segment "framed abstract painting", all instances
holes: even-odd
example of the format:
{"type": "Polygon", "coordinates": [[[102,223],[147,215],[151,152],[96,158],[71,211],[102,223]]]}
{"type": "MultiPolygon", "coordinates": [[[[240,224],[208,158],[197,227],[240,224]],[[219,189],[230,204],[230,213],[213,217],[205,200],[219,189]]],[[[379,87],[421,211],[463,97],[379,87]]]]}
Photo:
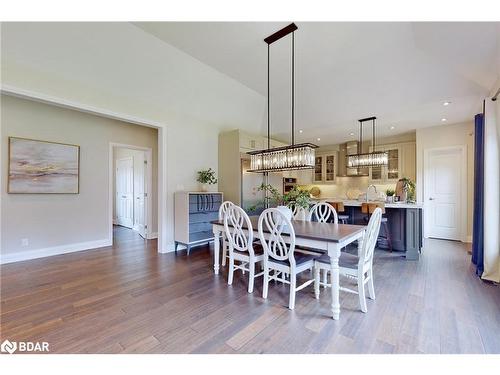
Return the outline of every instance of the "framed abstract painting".
{"type": "Polygon", "coordinates": [[[79,167],[80,147],[76,145],[14,137],[9,137],[8,183],[8,193],[23,194],[79,194],[79,167]]]}

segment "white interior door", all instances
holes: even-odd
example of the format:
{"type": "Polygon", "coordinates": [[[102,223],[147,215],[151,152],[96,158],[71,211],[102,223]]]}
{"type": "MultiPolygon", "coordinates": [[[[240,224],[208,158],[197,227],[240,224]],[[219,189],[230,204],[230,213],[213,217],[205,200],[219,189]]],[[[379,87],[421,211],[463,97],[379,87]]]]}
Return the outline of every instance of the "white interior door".
{"type": "Polygon", "coordinates": [[[424,199],[427,221],[426,219],[427,235],[430,237],[455,240],[462,240],[461,228],[462,216],[466,214],[467,208],[463,206],[462,197],[462,189],[466,189],[462,184],[462,174],[463,164],[462,160],[463,156],[461,147],[453,148],[428,150],[426,154],[426,161],[425,165],[426,169],[425,178],[424,199]]]}
{"type": "Polygon", "coordinates": [[[143,238],[146,238],[146,217],[145,213],[147,196],[146,195],[146,187],[145,183],[146,179],[145,177],[146,173],[145,162],[146,160],[144,152],[140,152],[136,161],[134,158],[134,225],[133,229],[137,231],[143,238]]]}
{"type": "Polygon", "coordinates": [[[130,228],[133,228],[133,212],[134,206],[133,202],[134,176],[133,158],[129,157],[129,158],[116,159],[116,224],[130,228]]]}

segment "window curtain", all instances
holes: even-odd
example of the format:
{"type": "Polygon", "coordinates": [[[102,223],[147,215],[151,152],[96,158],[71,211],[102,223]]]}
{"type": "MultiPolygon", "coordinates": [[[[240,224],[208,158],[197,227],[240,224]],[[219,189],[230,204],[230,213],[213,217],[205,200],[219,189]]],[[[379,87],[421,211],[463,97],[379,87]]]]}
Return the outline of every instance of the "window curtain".
{"type": "Polygon", "coordinates": [[[475,116],[474,147],[474,194],[473,227],[472,261],[476,266],[476,273],[478,276],[482,276],[484,269],[484,263],[483,259],[484,255],[484,223],[483,219],[484,215],[484,197],[483,193],[484,181],[484,114],[478,114],[475,116]]]}
{"type": "Polygon", "coordinates": [[[484,109],[484,182],[483,193],[484,197],[483,220],[483,266],[482,279],[496,282],[500,282],[500,149],[499,145],[500,141],[499,127],[500,117],[500,101],[492,101],[489,97],[485,102],[484,109]]]}

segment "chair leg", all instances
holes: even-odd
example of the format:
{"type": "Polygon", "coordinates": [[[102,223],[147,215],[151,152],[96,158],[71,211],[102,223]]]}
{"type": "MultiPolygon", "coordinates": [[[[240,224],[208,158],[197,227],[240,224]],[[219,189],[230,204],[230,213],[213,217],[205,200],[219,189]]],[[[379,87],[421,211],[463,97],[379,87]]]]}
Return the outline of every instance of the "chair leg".
{"type": "Polygon", "coordinates": [[[391,235],[389,229],[388,223],[386,221],[385,223],[385,227],[386,237],[390,252],[392,253],[392,240],[391,235]]]}
{"type": "Polygon", "coordinates": [[[322,274],[323,288],[326,288],[327,287],[326,283],[327,285],[327,276],[328,270],[326,269],[322,269],[322,274]]]}
{"type": "Polygon", "coordinates": [[[320,291],[320,270],[318,266],[314,267],[314,284],[315,298],[318,299],[319,299],[320,291]]]}
{"type": "Polygon", "coordinates": [[[368,290],[370,299],[375,300],[375,294],[373,276],[373,271],[371,267],[368,272],[369,281],[368,282],[368,290]]]}
{"type": "Polygon", "coordinates": [[[262,295],[263,299],[267,299],[269,282],[269,268],[266,268],[264,265],[263,283],[263,293],[262,295]]]}
{"type": "Polygon", "coordinates": [[[362,276],[360,277],[358,276],[357,280],[360,308],[363,313],[366,313],[367,311],[366,299],[365,294],[364,277],[362,276]]]}
{"type": "Polygon", "coordinates": [[[234,259],[230,254],[229,266],[228,281],[228,285],[232,285],[233,280],[234,266],[234,259]]]}
{"type": "Polygon", "coordinates": [[[253,293],[254,284],[255,272],[255,263],[251,261],[250,260],[249,267],[249,278],[248,293],[253,293]]]}
{"type": "Polygon", "coordinates": [[[289,304],[289,309],[292,310],[293,310],[295,306],[296,278],[296,274],[293,272],[291,272],[290,275],[290,285],[289,304]]]}
{"type": "Polygon", "coordinates": [[[227,248],[227,242],[223,237],[222,242],[222,266],[224,267],[226,266],[227,248]]]}

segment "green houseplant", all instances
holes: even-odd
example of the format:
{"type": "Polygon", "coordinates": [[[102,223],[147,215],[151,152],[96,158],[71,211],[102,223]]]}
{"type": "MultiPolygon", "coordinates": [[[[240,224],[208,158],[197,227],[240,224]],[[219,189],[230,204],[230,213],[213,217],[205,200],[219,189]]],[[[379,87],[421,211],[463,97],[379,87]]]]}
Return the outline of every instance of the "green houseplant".
{"type": "Polygon", "coordinates": [[[276,188],[271,185],[262,183],[257,189],[259,191],[263,191],[268,193],[264,199],[253,206],[249,207],[249,211],[251,212],[255,211],[259,208],[263,208],[267,206],[285,206],[290,208],[297,207],[302,208],[307,210],[309,208],[311,200],[309,190],[302,189],[295,187],[291,190],[285,194],[281,194],[276,188]]]}
{"type": "Polygon", "coordinates": [[[394,200],[395,190],[390,188],[386,190],[386,192],[387,200],[386,198],[387,203],[392,203],[394,200]]]}
{"type": "Polygon", "coordinates": [[[217,180],[215,172],[210,168],[206,170],[197,171],[198,176],[196,181],[200,183],[201,191],[208,191],[208,185],[212,185],[217,183],[218,180],[217,180]]]}
{"type": "Polygon", "coordinates": [[[405,177],[400,180],[402,183],[402,187],[407,196],[407,201],[410,202],[415,202],[415,183],[410,179],[406,177],[405,177]]]}

